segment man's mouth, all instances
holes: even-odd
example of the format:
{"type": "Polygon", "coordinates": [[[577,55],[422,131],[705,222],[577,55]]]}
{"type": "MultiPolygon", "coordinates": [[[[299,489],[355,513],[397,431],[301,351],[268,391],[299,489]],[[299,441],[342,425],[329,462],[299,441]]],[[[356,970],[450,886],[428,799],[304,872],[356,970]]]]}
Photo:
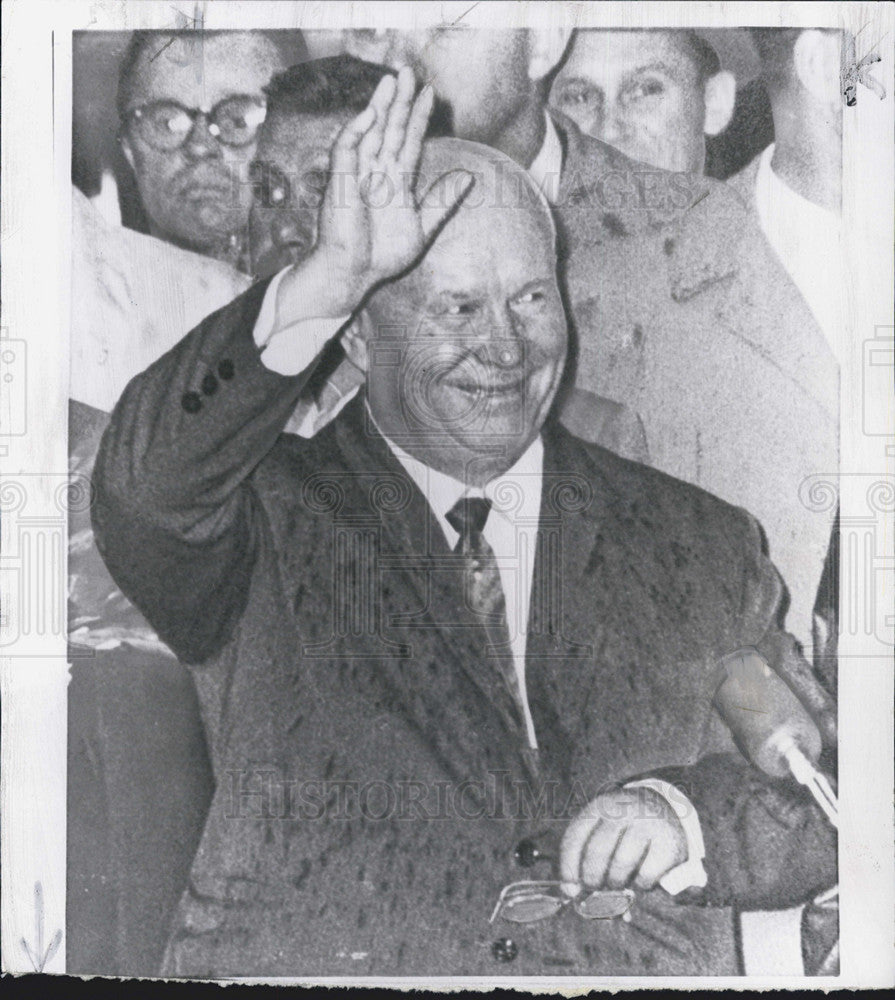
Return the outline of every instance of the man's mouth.
{"type": "Polygon", "coordinates": [[[184,199],[189,200],[221,199],[227,197],[230,191],[229,187],[226,183],[202,181],[203,182],[188,183],[181,188],[181,195],[184,199]]]}
{"type": "Polygon", "coordinates": [[[200,200],[210,198],[220,199],[231,195],[235,196],[234,188],[230,175],[225,171],[204,169],[200,172],[190,172],[181,177],[178,187],[178,194],[185,199],[200,200]]]}
{"type": "Polygon", "coordinates": [[[442,379],[442,384],[467,394],[476,396],[483,395],[490,397],[506,397],[520,394],[524,392],[528,377],[524,373],[508,378],[505,373],[501,373],[501,377],[478,379],[472,379],[460,377],[442,379]]]}

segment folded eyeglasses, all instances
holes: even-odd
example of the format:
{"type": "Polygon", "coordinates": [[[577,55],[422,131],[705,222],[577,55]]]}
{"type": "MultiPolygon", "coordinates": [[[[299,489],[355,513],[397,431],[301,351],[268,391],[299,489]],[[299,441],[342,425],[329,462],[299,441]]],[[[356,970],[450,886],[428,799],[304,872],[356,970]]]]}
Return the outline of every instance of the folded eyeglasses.
{"type": "Polygon", "coordinates": [[[634,891],[629,889],[613,890],[598,890],[576,897],[566,896],[561,889],[562,883],[557,881],[519,881],[507,885],[502,890],[489,920],[492,924],[498,918],[517,923],[531,923],[554,916],[569,905],[580,917],[591,920],[621,918],[628,922],[631,918],[630,910],[634,901],[634,891]]]}

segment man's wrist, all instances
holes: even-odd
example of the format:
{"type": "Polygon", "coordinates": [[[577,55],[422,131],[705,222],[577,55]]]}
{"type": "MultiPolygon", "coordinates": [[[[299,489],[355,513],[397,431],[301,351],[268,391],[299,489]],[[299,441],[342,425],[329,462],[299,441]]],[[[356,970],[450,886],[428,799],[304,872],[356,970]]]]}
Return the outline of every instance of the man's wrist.
{"type": "Polygon", "coordinates": [[[284,275],[277,291],[276,309],[277,315],[276,328],[281,329],[310,318],[337,318],[353,313],[369,289],[369,283],[339,267],[337,261],[324,251],[315,251],[307,260],[293,267],[284,275]]]}

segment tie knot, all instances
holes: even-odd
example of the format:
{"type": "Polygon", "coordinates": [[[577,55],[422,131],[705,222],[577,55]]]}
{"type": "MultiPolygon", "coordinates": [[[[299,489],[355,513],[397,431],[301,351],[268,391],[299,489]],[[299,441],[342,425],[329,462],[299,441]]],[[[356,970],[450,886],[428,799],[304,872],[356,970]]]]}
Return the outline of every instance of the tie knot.
{"type": "Polygon", "coordinates": [[[460,534],[461,540],[467,540],[481,534],[489,515],[491,507],[491,501],[483,497],[462,497],[446,515],[447,522],[460,534]]]}

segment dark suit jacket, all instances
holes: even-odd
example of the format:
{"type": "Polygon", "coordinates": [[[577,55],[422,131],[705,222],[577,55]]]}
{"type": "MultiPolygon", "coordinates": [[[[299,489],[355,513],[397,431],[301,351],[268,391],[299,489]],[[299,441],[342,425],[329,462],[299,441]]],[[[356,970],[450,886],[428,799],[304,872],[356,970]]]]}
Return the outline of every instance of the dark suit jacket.
{"type": "Polygon", "coordinates": [[[563,171],[556,212],[561,238],[561,260],[570,315],[576,333],[574,382],[578,388],[625,404],[642,419],[652,466],[694,484],[755,515],[767,534],[771,556],[791,592],[787,627],[804,643],[810,643],[813,604],[826,553],[829,525],[825,515],[813,512],[803,493],[806,478],[838,468],[838,365],[812,314],[760,230],[755,212],[727,185],[701,176],[668,173],[637,164],[597,140],[582,134],[570,120],[554,116],[564,147],[563,171]]]}
{"type": "Polygon", "coordinates": [[[218,787],[174,926],[163,971],[174,975],[715,974],[736,972],[729,901],[783,903],[807,897],[830,878],[835,846],[823,820],[790,788],[765,782],[734,754],[710,707],[717,655],[753,644],[797,687],[804,668],[777,622],[781,583],[763,554],[755,521],[702,492],[577,440],[556,425],[545,428],[544,486],[527,647],[527,678],[541,750],[532,755],[504,711],[500,688],[482,662],[482,639],[465,617],[456,564],[424,499],[365,420],[359,399],[310,442],[279,435],[304,381],[264,369],[251,334],[265,288],[263,282],[206,321],[130,385],[113,415],[94,470],[96,539],[114,577],[174,650],[193,667],[218,787]],[[520,869],[513,848],[527,835],[555,845],[568,817],[605,785],[657,770],[683,786],[699,812],[707,845],[708,906],[685,905],[660,891],[639,894],[632,921],[588,922],[570,912],[531,926],[487,922],[502,885],[523,877],[551,877],[551,862],[520,869]],[[498,961],[491,946],[512,936],[519,952],[510,965],[498,961]]]}

